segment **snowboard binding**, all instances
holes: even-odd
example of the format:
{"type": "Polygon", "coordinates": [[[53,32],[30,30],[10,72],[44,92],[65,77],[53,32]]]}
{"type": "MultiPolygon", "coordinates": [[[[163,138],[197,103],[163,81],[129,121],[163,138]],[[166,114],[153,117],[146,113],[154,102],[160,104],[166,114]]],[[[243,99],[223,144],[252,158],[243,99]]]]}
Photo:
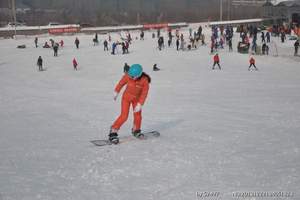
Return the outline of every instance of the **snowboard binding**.
{"type": "Polygon", "coordinates": [[[110,132],[109,135],[109,141],[113,144],[118,144],[119,142],[118,134],[115,132],[110,132]]]}
{"type": "Polygon", "coordinates": [[[133,131],[132,129],[132,135],[137,138],[140,139],[144,139],[144,137],[145,137],[143,133],[141,133],[141,130],[135,130],[133,131]]]}

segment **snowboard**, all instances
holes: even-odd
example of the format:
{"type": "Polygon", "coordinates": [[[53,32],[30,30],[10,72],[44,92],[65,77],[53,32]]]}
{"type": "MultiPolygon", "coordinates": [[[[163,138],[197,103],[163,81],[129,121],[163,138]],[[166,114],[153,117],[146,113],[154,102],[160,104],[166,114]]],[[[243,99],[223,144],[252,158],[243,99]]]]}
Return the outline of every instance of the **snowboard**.
{"type": "MultiPolygon", "coordinates": [[[[120,144],[135,140],[146,140],[151,138],[155,138],[160,136],[160,133],[157,131],[151,131],[147,132],[142,132],[143,135],[144,133],[144,137],[140,139],[133,136],[132,135],[130,136],[119,137],[119,143],[117,144],[120,144]]],[[[95,140],[89,141],[93,144],[97,146],[103,146],[112,145],[113,143],[107,139],[103,140],[95,140]]]]}

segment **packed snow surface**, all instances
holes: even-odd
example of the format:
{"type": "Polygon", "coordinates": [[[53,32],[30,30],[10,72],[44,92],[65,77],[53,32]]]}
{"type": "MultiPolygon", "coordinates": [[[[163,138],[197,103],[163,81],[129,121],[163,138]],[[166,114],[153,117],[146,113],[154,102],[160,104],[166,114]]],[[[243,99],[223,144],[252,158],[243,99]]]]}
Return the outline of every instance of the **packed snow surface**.
{"type": "MultiPolygon", "coordinates": [[[[170,200],[197,199],[201,192],[220,192],[220,199],[233,199],[232,192],[268,191],[273,192],[294,192],[293,200],[299,198],[300,184],[300,135],[300,72],[299,57],[293,57],[293,41],[281,44],[278,38],[272,38],[273,43],[277,44],[279,56],[255,56],[258,71],[248,71],[249,55],[235,52],[239,37],[236,33],[233,43],[234,52],[229,52],[227,47],[219,52],[222,70],[211,70],[213,57],[210,53],[209,44],[190,51],[176,51],[174,45],[170,48],[166,46],[161,52],[157,48],[157,39],[152,39],[151,32],[145,32],[145,41],[135,40],[140,32],[131,32],[134,39],[127,55],[122,55],[120,48],[116,56],[103,51],[103,41],[108,35],[99,35],[100,43],[97,47],[92,45],[92,35],[60,36],[47,36],[39,37],[39,46],[51,38],[58,42],[63,39],[66,45],[58,51],[58,57],[53,57],[53,50],[34,47],[34,37],[20,37],[16,40],[0,40],[0,200],[84,200],[170,200]],[[123,75],[123,68],[125,61],[129,64],[140,63],[152,79],[148,98],[143,108],[143,130],[158,130],[162,137],[143,141],[133,140],[117,145],[97,147],[88,141],[107,138],[109,128],[120,112],[120,95],[118,101],[113,101],[113,92],[115,85],[123,75]],[[45,71],[39,73],[36,64],[39,55],[43,58],[45,71]],[[77,58],[79,70],[74,72],[72,64],[73,58],[77,58]],[[76,36],[80,41],[80,48],[76,50],[74,42],[76,36]],[[161,71],[153,72],[152,67],[155,62],[161,71]],[[27,49],[17,49],[16,45],[26,44],[27,49]]],[[[130,135],[132,124],[132,112],[130,117],[118,133],[122,137],[130,135]]],[[[119,33],[111,34],[114,41],[121,41],[119,33]]],[[[207,43],[210,36],[209,31],[205,29],[207,43]]],[[[188,38],[188,28],[183,33],[188,38]]],[[[162,32],[167,42],[167,32],[162,32]]]]}

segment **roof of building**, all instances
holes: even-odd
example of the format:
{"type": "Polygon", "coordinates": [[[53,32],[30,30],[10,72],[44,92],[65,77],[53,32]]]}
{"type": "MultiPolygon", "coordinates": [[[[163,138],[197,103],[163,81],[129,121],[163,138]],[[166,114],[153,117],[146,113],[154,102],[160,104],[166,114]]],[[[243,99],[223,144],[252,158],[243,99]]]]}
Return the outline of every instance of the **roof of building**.
{"type": "Polygon", "coordinates": [[[300,6],[300,1],[298,0],[287,0],[289,1],[284,1],[277,4],[276,6],[284,6],[289,7],[300,6]]]}
{"type": "Polygon", "coordinates": [[[300,0],[288,0],[286,1],[280,1],[279,3],[275,4],[274,5],[271,1],[267,1],[264,5],[263,3],[263,6],[271,6],[286,7],[293,7],[297,6],[296,7],[300,6],[300,0]]]}

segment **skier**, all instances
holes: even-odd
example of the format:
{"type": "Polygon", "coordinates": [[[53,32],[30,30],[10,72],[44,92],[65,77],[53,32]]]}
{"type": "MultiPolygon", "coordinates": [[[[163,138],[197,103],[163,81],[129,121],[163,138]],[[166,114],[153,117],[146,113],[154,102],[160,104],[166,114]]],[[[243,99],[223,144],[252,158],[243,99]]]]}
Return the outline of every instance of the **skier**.
{"type": "Polygon", "coordinates": [[[158,42],[158,46],[159,50],[161,50],[163,45],[163,37],[159,37],[158,42]]]}
{"type": "Polygon", "coordinates": [[[123,68],[123,72],[125,73],[129,73],[128,72],[130,68],[130,66],[126,63],[125,63],[123,68]]]}
{"type": "Polygon", "coordinates": [[[179,49],[179,39],[176,40],[176,46],[178,52],[179,49]]]}
{"type": "Polygon", "coordinates": [[[168,35],[169,40],[168,41],[169,47],[172,43],[172,40],[173,36],[171,30],[169,30],[168,35]]]}
{"type": "Polygon", "coordinates": [[[63,47],[64,45],[64,41],[62,39],[60,42],[60,46],[63,47]]]}
{"type": "Polygon", "coordinates": [[[42,64],[43,64],[43,60],[41,56],[39,56],[37,62],[38,68],[39,66],[39,71],[43,71],[42,64]]]}
{"type": "Polygon", "coordinates": [[[97,32],[94,39],[93,37],[93,45],[95,46],[99,44],[97,32]]]}
{"type": "Polygon", "coordinates": [[[79,49],[79,44],[80,42],[78,38],[76,36],[75,42],[74,42],[76,46],[77,49],[79,49]]]}
{"type": "Polygon", "coordinates": [[[114,92],[114,100],[116,100],[123,86],[127,85],[126,89],[122,96],[121,109],[121,114],[116,120],[111,127],[109,135],[109,140],[113,143],[117,144],[119,141],[117,132],[123,124],[127,120],[131,104],[133,108],[134,121],[132,131],[133,136],[138,138],[142,138],[145,136],[141,133],[142,111],[142,107],[146,100],[149,88],[149,84],[151,80],[150,76],[143,72],[142,66],[139,64],[132,64],[127,74],[125,74],[116,86],[114,92]]]}
{"type": "Polygon", "coordinates": [[[172,42],[170,38],[168,40],[168,47],[172,46],[171,45],[171,41],[172,42]]]}
{"type": "Polygon", "coordinates": [[[266,34],[267,42],[268,43],[270,43],[270,34],[269,30],[266,34]]]}
{"type": "Polygon", "coordinates": [[[248,70],[249,72],[252,65],[253,66],[257,72],[257,70],[258,70],[255,64],[255,59],[251,56],[250,60],[249,61],[250,64],[248,70]]]}
{"type": "Polygon", "coordinates": [[[106,51],[107,50],[108,52],[108,43],[106,39],[103,43],[104,47],[104,51],[106,51]]]}
{"type": "Polygon", "coordinates": [[[223,44],[224,44],[224,40],[222,35],[220,38],[219,45],[220,43],[220,48],[223,49],[224,49],[223,44]]]}
{"type": "Polygon", "coordinates": [[[159,71],[160,70],[157,66],[157,64],[154,64],[153,67],[153,71],[159,71]]]}
{"type": "Polygon", "coordinates": [[[111,54],[114,55],[115,55],[115,51],[117,46],[117,43],[114,42],[112,45],[112,50],[111,54]]]}
{"type": "Polygon", "coordinates": [[[74,57],[73,62],[72,60],[74,70],[78,71],[77,70],[77,68],[78,64],[75,58],[74,57]]]}
{"type": "Polygon", "coordinates": [[[266,53],[266,45],[267,47],[266,43],[263,43],[262,48],[262,54],[265,55],[266,53]]]}
{"type": "Polygon", "coordinates": [[[124,42],[121,43],[122,47],[122,54],[125,54],[126,52],[126,47],[124,42]]]}
{"type": "Polygon", "coordinates": [[[180,48],[182,50],[184,50],[185,46],[185,42],[184,39],[181,39],[180,48]]]}
{"type": "Polygon", "coordinates": [[[216,66],[216,63],[221,71],[221,68],[220,63],[219,65],[220,59],[218,54],[217,52],[213,58],[214,63],[213,64],[212,70],[214,70],[215,64],[216,66]]]}
{"type": "Polygon", "coordinates": [[[50,39],[52,49],[54,47],[55,41],[52,39],[50,39]]]}
{"type": "Polygon", "coordinates": [[[231,37],[228,41],[229,51],[233,51],[232,45],[232,41],[231,37]]]}
{"type": "Polygon", "coordinates": [[[129,42],[127,41],[125,41],[125,52],[128,53],[129,53],[129,42]]]}
{"type": "Polygon", "coordinates": [[[46,42],[48,41],[46,41],[43,47],[44,48],[50,48],[49,44],[46,42]]]}
{"type": "Polygon", "coordinates": [[[95,39],[98,43],[98,35],[99,34],[95,33],[95,39]]]}
{"type": "Polygon", "coordinates": [[[201,36],[201,41],[202,45],[206,45],[205,42],[205,35],[203,33],[201,36]]]}
{"type": "Polygon", "coordinates": [[[286,36],[284,31],[282,31],[281,34],[281,42],[284,43],[286,38],[286,36]]]}
{"type": "Polygon", "coordinates": [[[212,39],[211,45],[211,49],[210,53],[213,54],[215,45],[215,41],[213,40],[212,39]]]}
{"type": "Polygon", "coordinates": [[[294,50],[294,56],[297,56],[298,54],[299,43],[299,39],[295,41],[297,42],[294,43],[295,52],[294,50]]]}
{"type": "Polygon", "coordinates": [[[269,55],[269,46],[267,44],[265,47],[265,51],[266,55],[269,55]]]}
{"type": "Polygon", "coordinates": [[[264,32],[261,32],[261,39],[262,43],[265,43],[265,37],[264,32]]]}
{"type": "Polygon", "coordinates": [[[58,51],[59,45],[60,44],[56,43],[53,45],[54,55],[56,58],[58,55],[58,51]]]}
{"type": "Polygon", "coordinates": [[[197,33],[199,37],[202,35],[202,26],[199,26],[198,31],[198,33],[197,33]]]}
{"type": "Polygon", "coordinates": [[[144,31],[142,30],[140,34],[140,40],[144,40],[144,31]]]}
{"type": "Polygon", "coordinates": [[[155,38],[155,33],[152,33],[152,38],[155,38]]]}
{"type": "Polygon", "coordinates": [[[38,37],[35,37],[35,38],[34,42],[37,49],[38,46],[38,37]]]}
{"type": "Polygon", "coordinates": [[[127,40],[131,45],[132,38],[130,33],[128,31],[127,40]]]}

